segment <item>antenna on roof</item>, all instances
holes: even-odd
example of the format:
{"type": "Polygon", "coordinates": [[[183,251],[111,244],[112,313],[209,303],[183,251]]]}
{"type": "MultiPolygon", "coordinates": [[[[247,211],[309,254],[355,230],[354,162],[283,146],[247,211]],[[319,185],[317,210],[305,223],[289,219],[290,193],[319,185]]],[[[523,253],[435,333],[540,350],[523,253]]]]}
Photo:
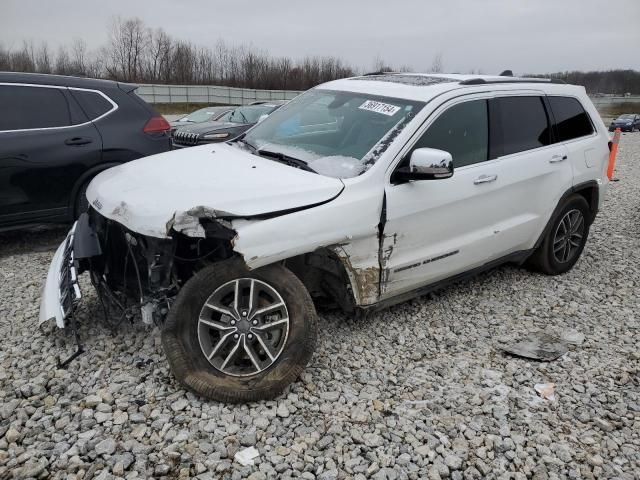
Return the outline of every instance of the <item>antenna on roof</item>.
{"type": "Polygon", "coordinates": [[[513,73],[512,70],[505,70],[498,76],[504,76],[513,77],[513,73]]]}

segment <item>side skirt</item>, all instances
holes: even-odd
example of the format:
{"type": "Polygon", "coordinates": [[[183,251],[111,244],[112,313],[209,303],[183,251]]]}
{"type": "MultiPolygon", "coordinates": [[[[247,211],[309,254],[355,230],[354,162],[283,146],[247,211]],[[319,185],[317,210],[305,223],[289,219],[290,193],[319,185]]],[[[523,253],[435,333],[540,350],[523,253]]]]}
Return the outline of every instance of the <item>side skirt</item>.
{"type": "Polygon", "coordinates": [[[445,287],[474,277],[481,273],[492,269],[507,263],[514,263],[520,265],[532,254],[535,249],[515,252],[503,257],[494,260],[476,268],[433,283],[423,286],[411,291],[389,298],[368,306],[359,307],[362,313],[366,315],[415,298],[423,296],[434,291],[439,290],[445,287]]]}

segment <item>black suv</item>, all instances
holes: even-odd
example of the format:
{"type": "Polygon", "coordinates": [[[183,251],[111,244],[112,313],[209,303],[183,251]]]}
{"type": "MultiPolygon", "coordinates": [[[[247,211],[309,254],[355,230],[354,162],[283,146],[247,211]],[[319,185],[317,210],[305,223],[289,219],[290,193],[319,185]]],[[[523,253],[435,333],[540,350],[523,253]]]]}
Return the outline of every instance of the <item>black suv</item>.
{"type": "Polygon", "coordinates": [[[170,127],[167,121],[135,94],[136,86],[111,81],[51,75],[0,72],[0,230],[46,222],[65,222],[74,219],[87,207],[85,192],[89,182],[98,173],[108,168],[137,158],[170,150],[170,127]]]}

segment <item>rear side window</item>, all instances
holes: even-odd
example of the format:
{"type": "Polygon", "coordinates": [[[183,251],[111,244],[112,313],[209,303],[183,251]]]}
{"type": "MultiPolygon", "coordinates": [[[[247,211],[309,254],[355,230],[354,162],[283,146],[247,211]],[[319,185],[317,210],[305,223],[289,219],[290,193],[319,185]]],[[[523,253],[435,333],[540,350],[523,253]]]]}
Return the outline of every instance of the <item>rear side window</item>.
{"type": "Polygon", "coordinates": [[[593,133],[593,127],[588,115],[578,100],[574,98],[551,96],[548,98],[556,124],[558,139],[561,142],[589,135],[593,133]]]}
{"type": "Polygon", "coordinates": [[[551,144],[551,131],[547,115],[542,98],[537,96],[529,97],[504,97],[495,99],[498,105],[498,119],[502,133],[502,156],[529,150],[551,144]]]}
{"type": "Polygon", "coordinates": [[[451,153],[455,167],[460,167],[486,161],[488,157],[488,121],[487,102],[483,100],[474,100],[454,105],[439,116],[415,145],[413,149],[429,147],[446,151],[451,153]]]}
{"type": "Polygon", "coordinates": [[[40,87],[0,85],[0,105],[2,113],[0,117],[0,130],[15,130],[45,128],[69,126],[71,122],[70,112],[66,97],[61,89],[40,87]]]}
{"type": "Polygon", "coordinates": [[[97,93],[88,91],[76,90],[72,89],[71,92],[74,97],[78,102],[85,113],[92,121],[110,111],[114,107],[111,103],[101,95],[97,93]]]}

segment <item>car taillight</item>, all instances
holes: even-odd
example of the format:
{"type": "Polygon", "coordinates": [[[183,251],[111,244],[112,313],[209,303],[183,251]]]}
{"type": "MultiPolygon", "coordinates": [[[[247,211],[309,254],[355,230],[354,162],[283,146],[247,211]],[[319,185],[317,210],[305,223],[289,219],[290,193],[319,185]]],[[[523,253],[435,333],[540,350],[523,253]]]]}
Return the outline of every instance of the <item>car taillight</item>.
{"type": "Polygon", "coordinates": [[[164,117],[160,116],[155,116],[150,119],[145,125],[143,129],[143,132],[148,134],[153,133],[162,133],[169,132],[171,128],[170,124],[167,121],[164,117]]]}

